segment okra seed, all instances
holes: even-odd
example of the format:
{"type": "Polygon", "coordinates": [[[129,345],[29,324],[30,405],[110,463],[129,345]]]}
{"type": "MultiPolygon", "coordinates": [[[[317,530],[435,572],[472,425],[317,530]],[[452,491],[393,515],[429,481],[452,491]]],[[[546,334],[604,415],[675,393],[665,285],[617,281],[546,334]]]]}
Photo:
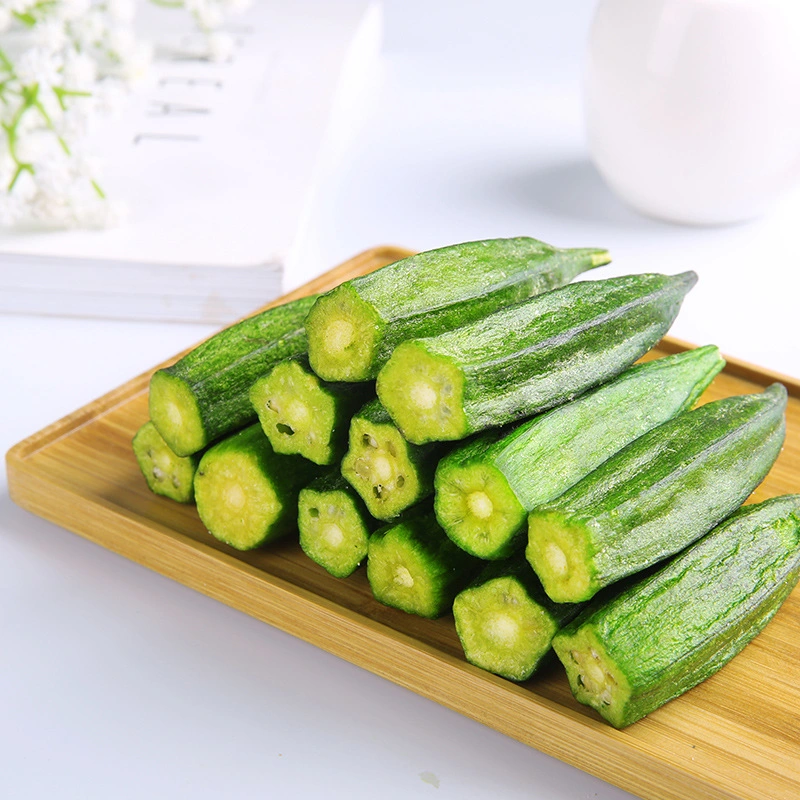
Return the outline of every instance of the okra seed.
{"type": "Polygon", "coordinates": [[[386,456],[378,455],[372,460],[372,469],[377,479],[384,483],[390,480],[393,474],[392,464],[386,456]]]}
{"type": "Polygon", "coordinates": [[[275,426],[279,433],[290,436],[293,436],[295,432],[290,426],[283,423],[279,423],[275,426]]]}
{"type": "Polygon", "coordinates": [[[584,665],[587,675],[596,688],[605,684],[605,673],[603,669],[593,662],[584,665]]]}
{"type": "Polygon", "coordinates": [[[159,480],[162,480],[164,476],[164,472],[159,467],[155,466],[154,465],[152,471],[155,478],[159,480]]]}
{"type": "Polygon", "coordinates": [[[177,403],[173,402],[167,403],[166,414],[171,425],[178,427],[182,426],[183,420],[183,415],[180,408],[177,403]]]}
{"type": "Polygon", "coordinates": [[[173,475],[172,479],[172,483],[174,487],[174,488],[179,489],[180,487],[180,483],[178,479],[177,475],[173,475]]]}
{"type": "Polygon", "coordinates": [[[548,542],[545,547],[545,559],[553,572],[559,576],[563,576],[567,574],[568,568],[568,561],[565,553],[559,546],[552,542],[548,542]]]}
{"type": "Polygon", "coordinates": [[[246,498],[245,491],[237,484],[232,484],[225,489],[224,494],[224,503],[234,509],[240,509],[245,506],[246,498]]]}
{"type": "Polygon", "coordinates": [[[327,328],[327,337],[325,341],[325,347],[328,352],[332,354],[339,354],[352,344],[355,336],[355,329],[352,323],[343,319],[339,319],[330,323],[327,328]]]}
{"type": "Polygon", "coordinates": [[[295,399],[286,410],[286,415],[292,422],[296,426],[300,426],[307,425],[310,417],[310,411],[307,405],[295,399]]]}
{"type": "Polygon", "coordinates": [[[402,488],[405,484],[405,480],[404,476],[400,475],[399,474],[396,481],[396,485],[398,488],[402,488]]]}
{"type": "Polygon", "coordinates": [[[487,622],[486,628],[490,638],[502,644],[511,645],[516,641],[519,631],[519,627],[515,620],[507,614],[494,614],[487,622]]]}
{"type": "Polygon", "coordinates": [[[362,442],[364,446],[374,448],[378,448],[378,442],[374,437],[369,434],[364,434],[362,438],[362,442]]]}
{"type": "Polygon", "coordinates": [[[394,574],[394,582],[402,587],[409,588],[413,587],[414,583],[414,579],[410,572],[406,567],[401,565],[401,566],[396,567],[394,574]]]}
{"type": "Polygon", "coordinates": [[[320,515],[319,509],[315,507],[311,507],[309,510],[309,515],[313,518],[318,518],[320,515]]]}
{"type": "Polygon", "coordinates": [[[493,512],[493,504],[489,496],[484,491],[472,491],[467,498],[467,506],[472,515],[481,520],[489,519],[493,512]]]}
{"type": "Polygon", "coordinates": [[[436,391],[429,383],[422,381],[417,381],[410,387],[410,398],[414,406],[423,410],[428,410],[433,408],[436,404],[438,399],[438,395],[436,391]]]}
{"type": "Polygon", "coordinates": [[[323,537],[331,547],[338,547],[343,542],[344,538],[343,532],[339,526],[335,524],[329,524],[323,527],[322,534],[323,537]]]}

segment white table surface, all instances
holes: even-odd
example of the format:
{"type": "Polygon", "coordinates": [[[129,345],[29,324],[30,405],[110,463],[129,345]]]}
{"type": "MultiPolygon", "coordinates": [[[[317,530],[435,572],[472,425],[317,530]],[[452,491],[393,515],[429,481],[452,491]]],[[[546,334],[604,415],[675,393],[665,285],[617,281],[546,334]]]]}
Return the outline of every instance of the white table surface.
{"type": "MultiPolygon", "coordinates": [[[[619,800],[630,795],[98,547],[15,507],[4,485],[0,497],[0,797],[7,798],[388,798],[527,798],[531,800],[619,800]]],[[[767,219],[734,228],[700,229],[679,228],[640,218],[611,196],[587,162],[580,115],[580,56],[592,2],[573,0],[554,12],[549,3],[492,3],[492,17],[484,19],[476,3],[387,2],[387,52],[375,102],[349,145],[332,150],[288,284],[294,285],[372,244],[395,243],[421,249],[478,237],[530,234],[563,246],[606,245],[616,259],[604,274],[695,269],[700,277],[672,332],[696,343],[717,342],[725,352],[800,377],[796,300],[800,286],[800,259],[795,241],[800,195],[788,196],[767,219]]],[[[3,449],[196,341],[210,330],[201,326],[0,316],[3,387],[0,445],[3,449]]]]}

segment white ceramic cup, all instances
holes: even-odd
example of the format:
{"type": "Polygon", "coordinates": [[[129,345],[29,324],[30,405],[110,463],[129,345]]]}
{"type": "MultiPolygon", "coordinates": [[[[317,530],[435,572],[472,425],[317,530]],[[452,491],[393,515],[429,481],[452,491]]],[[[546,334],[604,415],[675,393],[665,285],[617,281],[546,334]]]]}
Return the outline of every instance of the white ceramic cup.
{"type": "Polygon", "coordinates": [[[645,214],[675,222],[694,224],[726,224],[759,217],[800,175],[800,0],[600,0],[591,30],[585,89],[586,120],[592,159],[609,185],[624,201],[645,214]]]}

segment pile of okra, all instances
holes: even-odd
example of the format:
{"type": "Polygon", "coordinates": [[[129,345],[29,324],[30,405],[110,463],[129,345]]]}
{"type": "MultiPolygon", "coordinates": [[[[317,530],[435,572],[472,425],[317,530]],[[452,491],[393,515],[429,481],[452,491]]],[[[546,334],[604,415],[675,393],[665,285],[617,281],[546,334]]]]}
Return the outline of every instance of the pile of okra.
{"type": "Polygon", "coordinates": [[[511,680],[528,681],[551,650],[563,664],[574,695],[618,728],[628,725],[705,679],[740,651],[768,622],[800,578],[800,495],[789,495],[742,506],[776,460],[785,436],[786,389],[778,383],[757,394],[728,397],[694,407],[725,362],[713,344],[655,359],[646,355],[668,331],[697,275],[646,274],[597,279],[583,274],[610,261],[602,248],[558,249],[529,237],[464,243],[421,253],[340,285],[326,294],[288,302],[225,329],[151,378],[150,419],[133,438],[134,453],[151,490],[179,502],[193,502],[210,534],[241,551],[297,534],[304,553],[336,578],[345,579],[364,563],[373,595],[380,602],[427,618],[451,614],[468,662],[511,680]]]}

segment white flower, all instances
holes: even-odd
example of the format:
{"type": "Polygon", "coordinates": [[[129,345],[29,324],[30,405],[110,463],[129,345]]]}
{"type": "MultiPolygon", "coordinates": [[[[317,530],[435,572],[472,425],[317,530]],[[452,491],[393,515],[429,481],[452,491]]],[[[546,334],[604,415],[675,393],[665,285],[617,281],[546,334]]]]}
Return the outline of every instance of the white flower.
{"type": "Polygon", "coordinates": [[[20,82],[24,86],[30,86],[38,84],[41,88],[60,84],[59,69],[61,65],[57,56],[53,53],[41,47],[32,47],[24,52],[15,64],[15,70],[20,82]]]}
{"type": "Polygon", "coordinates": [[[92,5],[91,0],[59,0],[55,5],[55,11],[59,18],[67,21],[78,20],[84,17],[90,10],[92,5]]]}
{"type": "MultiPolygon", "coordinates": [[[[47,125],[51,124],[58,125],[63,115],[63,110],[60,102],[54,91],[48,87],[42,90],[40,86],[40,90],[37,96],[39,103],[39,108],[36,109],[40,118],[38,123],[47,125]]],[[[37,115],[32,113],[32,117],[37,115]]]]}
{"type": "Polygon", "coordinates": [[[36,165],[48,159],[60,145],[50,131],[42,127],[38,127],[27,132],[17,141],[16,154],[20,161],[36,165]]]}
{"type": "Polygon", "coordinates": [[[95,106],[91,98],[74,98],[78,102],[69,103],[67,110],[63,114],[60,122],[57,127],[59,135],[70,145],[84,139],[89,133],[92,114],[89,110],[85,110],[83,106],[90,106],[92,111],[95,106]]]}
{"type": "Polygon", "coordinates": [[[106,45],[109,52],[123,62],[132,56],[137,46],[137,41],[132,31],[128,28],[119,26],[109,30],[106,45]]]}
{"type": "Polygon", "coordinates": [[[55,18],[50,18],[37,23],[33,28],[33,38],[35,43],[40,47],[45,50],[53,52],[59,51],[64,48],[67,43],[67,33],[63,22],[55,18]]]}
{"type": "Polygon", "coordinates": [[[25,14],[34,4],[34,0],[11,0],[7,4],[12,13],[25,14]]]}
{"type": "Polygon", "coordinates": [[[25,202],[22,198],[19,192],[8,193],[5,190],[7,183],[0,193],[0,226],[5,227],[12,227],[21,221],[25,215],[25,202]]]}
{"type": "Polygon", "coordinates": [[[235,40],[230,34],[219,32],[213,32],[208,35],[207,40],[209,56],[210,60],[218,63],[228,61],[232,56],[235,46],[235,40]]]}
{"type": "Polygon", "coordinates": [[[102,13],[98,10],[91,10],[81,18],[80,23],[71,26],[71,32],[79,49],[84,50],[89,50],[102,44],[107,32],[107,27],[102,13]]]}
{"type": "Polygon", "coordinates": [[[4,6],[0,6],[0,33],[7,31],[13,22],[14,18],[11,10],[4,6]]]}
{"type": "Polygon", "coordinates": [[[76,91],[90,91],[97,78],[97,64],[94,58],[84,52],[71,50],[65,56],[62,74],[63,84],[67,90],[76,91]]]}
{"type": "Polygon", "coordinates": [[[17,169],[17,165],[11,157],[9,153],[5,152],[0,154],[0,197],[5,192],[13,179],[17,169]]]}
{"type": "Polygon", "coordinates": [[[72,161],[64,154],[62,158],[55,155],[50,155],[36,164],[34,176],[39,192],[54,197],[66,197],[69,193],[75,178],[72,161]]]}
{"type": "Polygon", "coordinates": [[[28,204],[31,217],[35,220],[54,226],[72,227],[74,223],[74,214],[68,202],[66,197],[48,192],[38,191],[28,204]]]}

